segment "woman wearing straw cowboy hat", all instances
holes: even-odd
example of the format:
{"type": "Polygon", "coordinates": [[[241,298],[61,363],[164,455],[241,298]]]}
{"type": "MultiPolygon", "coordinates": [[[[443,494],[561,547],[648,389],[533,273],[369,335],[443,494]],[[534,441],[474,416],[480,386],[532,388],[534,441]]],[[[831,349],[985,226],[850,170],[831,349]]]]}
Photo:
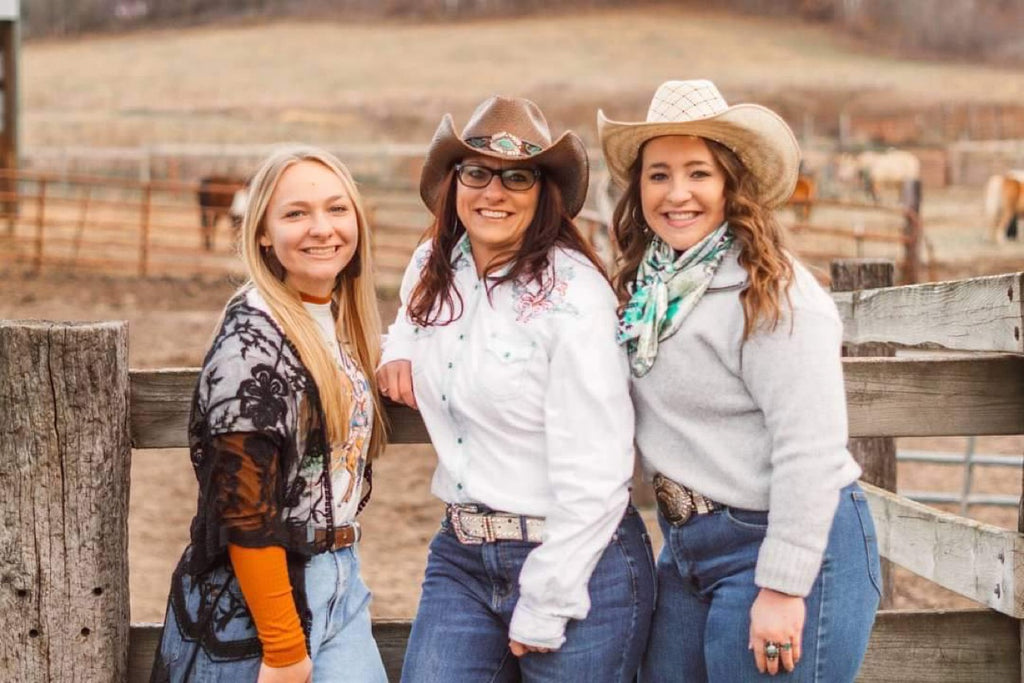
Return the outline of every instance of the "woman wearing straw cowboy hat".
{"type": "Polygon", "coordinates": [[[638,447],[646,470],[653,475],[665,543],[658,561],[659,597],[640,676],[647,681],[745,681],[788,670],[787,681],[853,681],[865,650],[879,597],[879,563],[871,517],[857,479],[861,471],[846,449],[847,423],[840,353],[842,326],[831,298],[784,246],[783,233],[770,211],[786,201],[796,182],[800,151],[791,130],[775,112],[753,104],[728,106],[711,81],[670,81],[657,88],[645,122],[622,124],[597,115],[603,150],[612,176],[626,189],[614,213],[614,232],[620,255],[614,285],[622,303],[619,338],[629,350],[638,447]]]}
{"type": "Polygon", "coordinates": [[[378,379],[390,398],[420,409],[439,459],[431,490],[448,505],[442,526],[432,542],[419,607],[408,645],[403,674],[404,681],[632,681],[646,642],[654,599],[653,559],[643,523],[628,499],[633,459],[633,419],[625,351],[615,342],[616,300],[596,258],[571,221],[583,206],[589,166],[582,141],[569,131],[552,142],[545,118],[533,102],[517,98],[492,97],[479,105],[460,135],[445,115],[428,150],[421,178],[421,196],[435,217],[428,239],[414,254],[401,287],[402,306],[388,334],[378,379]]]}

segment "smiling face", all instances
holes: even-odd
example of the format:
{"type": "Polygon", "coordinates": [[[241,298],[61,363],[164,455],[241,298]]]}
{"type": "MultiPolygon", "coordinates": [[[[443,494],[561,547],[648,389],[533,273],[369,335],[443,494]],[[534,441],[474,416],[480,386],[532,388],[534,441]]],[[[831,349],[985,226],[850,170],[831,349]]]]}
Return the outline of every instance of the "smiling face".
{"type": "Polygon", "coordinates": [[[349,263],[358,245],[358,221],[355,208],[342,179],[325,165],[315,161],[301,161],[290,166],[281,175],[268,203],[259,240],[261,246],[270,247],[285,270],[284,283],[300,292],[319,297],[330,296],[337,276],[349,263]]]}
{"type": "MultiPolygon", "coordinates": [[[[494,175],[484,187],[478,188],[470,187],[456,179],[456,209],[459,219],[467,231],[478,273],[497,257],[502,257],[515,252],[522,244],[525,233],[536,212],[542,180],[537,180],[530,189],[519,191],[509,190],[504,187],[499,176],[494,175]]],[[[493,171],[499,171],[509,168],[531,168],[522,161],[505,162],[490,157],[474,156],[462,160],[463,166],[482,166],[493,171]]]]}
{"type": "Polygon", "coordinates": [[[653,138],[644,145],[640,173],[640,190],[642,211],[647,225],[664,241],[677,251],[685,251],[719,227],[725,219],[725,173],[713,156],[705,141],[698,137],[676,135],[653,138]]]}

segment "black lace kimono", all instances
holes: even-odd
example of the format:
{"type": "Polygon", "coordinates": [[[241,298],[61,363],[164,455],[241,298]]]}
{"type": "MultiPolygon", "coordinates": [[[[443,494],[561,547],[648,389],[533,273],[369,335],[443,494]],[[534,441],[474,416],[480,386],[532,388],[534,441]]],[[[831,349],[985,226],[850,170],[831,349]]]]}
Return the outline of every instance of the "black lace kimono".
{"type": "MultiPolygon", "coordinates": [[[[164,631],[152,676],[153,681],[187,680],[198,648],[212,661],[252,660],[262,655],[256,630],[228,558],[227,543],[248,547],[282,546],[287,552],[288,572],[299,617],[308,642],[311,616],[305,596],[304,569],[308,557],[329,549],[314,542],[313,528],[335,529],[336,455],[334,482],[324,416],[316,386],[292,345],[272,319],[264,300],[253,288],[230,300],[220,329],[205,360],[193,397],[189,428],[191,459],[199,484],[197,511],[191,524],[190,541],[173,574],[164,631]],[[224,447],[227,438],[244,436],[244,449],[224,447]]],[[[360,438],[346,459],[354,463],[341,496],[358,495],[362,488],[366,447],[360,438]]],[[[368,385],[348,357],[343,369],[355,380],[353,388],[365,408],[368,385]]],[[[364,409],[360,424],[369,429],[364,409]]]]}

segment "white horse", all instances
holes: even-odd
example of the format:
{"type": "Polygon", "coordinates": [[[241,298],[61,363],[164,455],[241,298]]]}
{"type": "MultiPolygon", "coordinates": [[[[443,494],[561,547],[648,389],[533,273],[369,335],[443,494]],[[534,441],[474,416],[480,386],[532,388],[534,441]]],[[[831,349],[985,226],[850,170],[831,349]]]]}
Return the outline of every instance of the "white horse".
{"type": "Polygon", "coordinates": [[[880,191],[885,187],[894,188],[897,193],[901,192],[906,182],[920,179],[920,161],[913,153],[904,150],[890,149],[884,152],[866,151],[855,156],[848,154],[840,154],[837,164],[837,178],[842,182],[850,184],[860,181],[865,192],[875,204],[880,201],[880,191]]]}
{"type": "Polygon", "coordinates": [[[248,186],[245,186],[235,192],[233,196],[231,204],[229,208],[229,216],[233,227],[237,232],[241,227],[242,221],[248,202],[248,186]]]}

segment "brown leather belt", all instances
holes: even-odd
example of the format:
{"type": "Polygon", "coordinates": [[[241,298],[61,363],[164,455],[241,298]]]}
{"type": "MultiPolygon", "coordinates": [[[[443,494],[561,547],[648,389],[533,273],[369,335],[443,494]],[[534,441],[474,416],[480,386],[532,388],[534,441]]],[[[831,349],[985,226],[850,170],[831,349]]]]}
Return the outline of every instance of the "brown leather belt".
{"type": "Polygon", "coordinates": [[[693,514],[704,514],[723,509],[725,506],[710,499],[695,491],[656,472],[653,479],[653,485],[659,510],[668,522],[674,526],[680,526],[686,523],[693,514]]]}
{"type": "Polygon", "coordinates": [[[315,547],[332,551],[353,546],[361,539],[361,528],[358,522],[354,521],[337,527],[332,530],[320,527],[309,527],[311,537],[310,541],[315,547]]]}
{"type": "Polygon", "coordinates": [[[447,516],[452,530],[461,543],[476,545],[486,542],[505,541],[524,541],[538,543],[542,541],[544,519],[539,517],[524,516],[507,513],[490,511],[481,511],[476,505],[456,504],[447,504],[447,516]]]}

